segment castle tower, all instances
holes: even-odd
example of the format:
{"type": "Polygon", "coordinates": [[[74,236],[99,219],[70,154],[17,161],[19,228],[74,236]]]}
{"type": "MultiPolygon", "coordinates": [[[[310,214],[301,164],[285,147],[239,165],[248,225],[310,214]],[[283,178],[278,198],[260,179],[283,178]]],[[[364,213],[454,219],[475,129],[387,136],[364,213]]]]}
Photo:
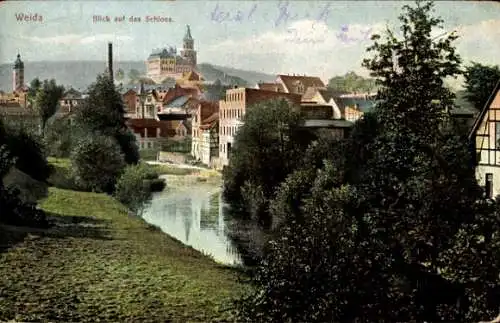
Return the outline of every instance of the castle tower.
{"type": "Polygon", "coordinates": [[[21,60],[20,55],[19,53],[16,60],[14,64],[13,73],[13,91],[16,92],[22,91],[24,87],[24,64],[21,60]]]}
{"type": "Polygon", "coordinates": [[[197,63],[197,54],[195,50],[194,49],[194,40],[192,37],[189,24],[187,27],[186,33],[183,40],[183,50],[181,50],[181,57],[182,57],[190,62],[193,67],[195,67],[197,63]]]}

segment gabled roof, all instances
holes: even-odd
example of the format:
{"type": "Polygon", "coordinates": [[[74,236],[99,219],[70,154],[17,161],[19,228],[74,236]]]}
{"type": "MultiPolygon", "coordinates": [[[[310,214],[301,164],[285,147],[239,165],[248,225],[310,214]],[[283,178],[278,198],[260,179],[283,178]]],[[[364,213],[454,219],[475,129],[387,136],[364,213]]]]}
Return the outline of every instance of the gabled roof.
{"type": "Polygon", "coordinates": [[[310,87],[324,88],[326,87],[322,80],[318,77],[307,76],[285,75],[278,75],[278,77],[282,82],[288,91],[292,89],[294,84],[298,81],[304,86],[304,90],[310,87]]]}
{"type": "Polygon", "coordinates": [[[477,117],[473,125],[469,134],[469,140],[472,138],[477,131],[489,108],[495,98],[497,94],[500,90],[500,79],[499,79],[494,89],[490,95],[487,101],[483,107],[481,111],[477,117]]]}

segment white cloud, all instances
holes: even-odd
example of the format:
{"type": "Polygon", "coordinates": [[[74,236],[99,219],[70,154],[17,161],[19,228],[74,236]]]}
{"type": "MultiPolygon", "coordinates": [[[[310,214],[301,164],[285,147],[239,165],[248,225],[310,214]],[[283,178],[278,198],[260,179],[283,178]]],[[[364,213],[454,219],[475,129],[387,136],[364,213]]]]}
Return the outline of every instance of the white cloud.
{"type": "Polygon", "coordinates": [[[379,33],[385,28],[384,24],[367,25],[357,24],[342,26],[336,30],[321,22],[310,20],[300,20],[292,23],[283,31],[274,30],[241,40],[229,39],[207,48],[206,54],[214,63],[255,70],[258,65],[260,70],[272,73],[294,73],[316,75],[326,79],[337,73],[343,73],[353,69],[359,71],[360,57],[364,50],[370,43],[370,38],[373,33],[379,33]],[[344,51],[351,52],[359,52],[359,56],[342,57],[344,51]],[[352,64],[358,64],[354,68],[352,64]]]}
{"type": "MultiPolygon", "coordinates": [[[[351,70],[366,76],[367,72],[360,65],[363,58],[367,57],[365,50],[371,43],[370,36],[374,33],[384,34],[386,23],[382,22],[371,25],[355,24],[334,29],[322,23],[309,20],[302,20],[291,23],[285,31],[273,30],[244,39],[229,39],[213,45],[203,52],[207,60],[217,64],[274,73],[294,73],[316,75],[326,80],[332,76],[345,73],[351,70]]],[[[500,50],[500,20],[486,20],[476,24],[457,26],[453,28],[437,29],[432,32],[433,37],[443,36],[448,32],[455,30],[460,37],[455,44],[465,63],[474,60],[489,64],[499,64],[498,54],[500,50]]],[[[461,83],[455,80],[450,83],[461,83]]],[[[390,25],[391,29],[399,30],[390,25]]]]}
{"type": "Polygon", "coordinates": [[[87,36],[86,35],[70,34],[61,35],[50,37],[23,37],[23,38],[33,42],[45,44],[62,45],[68,45],[89,44],[97,42],[110,41],[128,42],[133,40],[134,37],[111,34],[99,34],[87,36]]]}

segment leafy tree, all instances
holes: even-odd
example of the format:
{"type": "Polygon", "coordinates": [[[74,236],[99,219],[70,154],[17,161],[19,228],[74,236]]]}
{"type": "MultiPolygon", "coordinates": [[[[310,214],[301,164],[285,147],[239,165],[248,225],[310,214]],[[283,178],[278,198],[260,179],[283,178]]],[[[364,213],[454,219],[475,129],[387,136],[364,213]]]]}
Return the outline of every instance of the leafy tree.
{"type": "Polygon", "coordinates": [[[89,87],[88,96],[79,108],[75,112],[74,121],[75,119],[75,128],[79,128],[86,133],[98,134],[113,137],[121,147],[121,151],[125,154],[125,160],[127,164],[137,164],[139,157],[138,149],[135,137],[126,126],[125,121],[125,107],[120,94],[116,90],[112,82],[108,76],[104,75],[100,75],[95,83],[89,87]]]}
{"type": "Polygon", "coordinates": [[[94,135],[79,139],[73,149],[71,155],[71,159],[72,167],[77,184],[92,191],[98,192],[113,193],[117,180],[124,170],[125,166],[124,158],[119,146],[112,137],[100,135],[94,135]]]}
{"type": "Polygon", "coordinates": [[[31,81],[28,89],[27,98],[31,105],[35,104],[34,103],[35,98],[38,91],[41,87],[42,86],[42,82],[37,78],[36,78],[31,81]]]}
{"type": "Polygon", "coordinates": [[[48,222],[43,211],[36,208],[36,204],[23,202],[19,195],[20,195],[20,191],[15,188],[6,187],[4,183],[4,178],[16,164],[17,159],[10,151],[5,143],[9,134],[7,129],[4,126],[2,120],[0,120],[0,211],[0,222],[15,225],[24,225],[42,227],[48,227],[48,222]]]}
{"type": "Polygon", "coordinates": [[[299,157],[308,143],[308,137],[306,131],[300,128],[302,121],[298,112],[286,100],[270,100],[249,108],[243,119],[243,124],[239,129],[236,135],[228,169],[224,175],[225,188],[224,193],[227,199],[236,205],[243,205],[255,221],[260,222],[265,226],[269,221],[266,217],[267,201],[273,195],[276,188],[294,168],[299,157]]]}
{"type": "Polygon", "coordinates": [[[328,83],[328,87],[339,91],[351,93],[356,92],[360,92],[364,93],[369,92],[373,92],[376,87],[375,80],[368,78],[364,78],[358,75],[354,72],[349,72],[342,76],[336,76],[330,79],[328,83]]]}
{"type": "Polygon", "coordinates": [[[15,159],[14,165],[21,171],[32,177],[32,178],[42,182],[46,181],[51,172],[51,168],[46,159],[45,150],[42,139],[36,134],[16,125],[9,124],[5,124],[0,119],[0,146],[4,145],[9,152],[10,156],[15,159]]]}
{"type": "Polygon", "coordinates": [[[397,39],[389,29],[383,42],[380,35],[373,35],[374,44],[368,50],[376,54],[363,63],[377,80],[379,87],[377,112],[358,124],[344,147],[337,144],[332,152],[345,155],[336,157],[313,147],[308,155],[318,161],[309,169],[303,168],[290,175],[280,189],[271,211],[282,220],[268,246],[264,260],[253,280],[256,288],[239,306],[241,320],[282,322],[299,321],[315,322],[334,321],[476,321],[497,315],[500,291],[498,279],[500,256],[496,250],[499,240],[498,205],[484,200],[482,190],[477,184],[466,141],[456,132],[445,111],[453,105],[454,96],[443,84],[443,78],[458,75],[460,60],[451,43],[457,38],[452,34],[440,39],[431,38],[431,30],[441,25],[442,19],[431,16],[433,3],[417,1],[415,7],[403,6],[404,13],[400,16],[402,39],[397,39]],[[323,166],[316,168],[321,159],[323,166]]]}
{"type": "Polygon", "coordinates": [[[37,112],[41,119],[41,125],[42,135],[44,134],[47,121],[51,117],[56,113],[59,101],[62,97],[64,93],[64,87],[57,85],[54,79],[50,80],[51,81],[45,80],[37,91],[34,100],[34,106],[37,112]]]}
{"type": "Polygon", "coordinates": [[[73,139],[78,138],[78,129],[71,125],[68,119],[63,118],[61,119],[57,119],[48,126],[44,137],[46,145],[47,151],[47,155],[60,158],[65,158],[69,157],[71,151],[73,139]]]}
{"type": "Polygon", "coordinates": [[[483,65],[473,61],[472,64],[467,66],[464,74],[465,78],[466,98],[469,101],[478,109],[482,109],[494,89],[496,84],[500,81],[500,69],[498,65],[494,66],[483,65]]]}

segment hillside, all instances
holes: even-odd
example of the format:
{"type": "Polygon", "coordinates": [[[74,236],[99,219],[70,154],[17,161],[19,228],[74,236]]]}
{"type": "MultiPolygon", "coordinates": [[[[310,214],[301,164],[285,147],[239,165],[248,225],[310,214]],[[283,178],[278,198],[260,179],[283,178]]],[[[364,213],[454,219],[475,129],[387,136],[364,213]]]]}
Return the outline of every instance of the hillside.
{"type": "Polygon", "coordinates": [[[227,67],[203,63],[198,66],[201,70],[206,65],[213,69],[220,71],[229,75],[235,76],[247,81],[249,86],[253,86],[260,82],[275,82],[276,76],[274,75],[258,72],[243,70],[227,67]]]}
{"type": "MultiPolygon", "coordinates": [[[[86,89],[95,79],[97,74],[104,72],[106,65],[106,61],[45,61],[33,62],[25,61],[25,79],[27,84],[36,77],[43,79],[55,78],[58,83],[78,89],[86,89]]],[[[274,80],[274,76],[256,72],[247,71],[226,67],[215,66],[207,63],[201,63],[198,68],[207,81],[213,81],[220,79],[222,83],[230,85],[241,85],[254,86],[259,80],[270,81],[274,80]]],[[[0,90],[11,91],[12,87],[12,64],[2,64],[0,67],[0,90]]],[[[121,62],[115,62],[114,67],[115,71],[121,68],[127,76],[131,69],[135,69],[141,73],[146,73],[144,61],[123,61],[121,62]]]]}

